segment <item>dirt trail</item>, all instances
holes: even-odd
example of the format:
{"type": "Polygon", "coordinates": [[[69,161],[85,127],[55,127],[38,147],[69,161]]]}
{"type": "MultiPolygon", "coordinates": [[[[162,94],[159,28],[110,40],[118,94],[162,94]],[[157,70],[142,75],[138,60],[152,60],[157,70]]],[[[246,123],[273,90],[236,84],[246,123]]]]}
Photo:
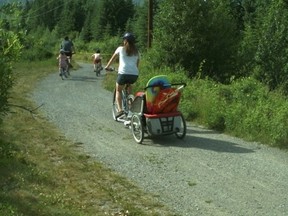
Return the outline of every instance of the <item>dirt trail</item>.
{"type": "Polygon", "coordinates": [[[170,207],[172,212],[182,215],[197,216],[225,216],[283,216],[288,214],[288,153],[254,143],[245,142],[240,139],[235,138],[191,125],[188,125],[187,137],[182,141],[173,136],[162,137],[155,139],[144,139],[143,145],[136,144],[129,129],[125,128],[122,123],[118,123],[113,120],[111,114],[111,100],[112,94],[101,87],[102,76],[96,77],[91,64],[81,64],[81,69],[73,71],[70,79],[62,81],[56,73],[42,80],[31,97],[39,104],[44,103],[43,109],[48,118],[57,125],[70,140],[83,143],[83,150],[119,173],[135,182],[144,190],[158,195],[160,201],[170,207]]]}

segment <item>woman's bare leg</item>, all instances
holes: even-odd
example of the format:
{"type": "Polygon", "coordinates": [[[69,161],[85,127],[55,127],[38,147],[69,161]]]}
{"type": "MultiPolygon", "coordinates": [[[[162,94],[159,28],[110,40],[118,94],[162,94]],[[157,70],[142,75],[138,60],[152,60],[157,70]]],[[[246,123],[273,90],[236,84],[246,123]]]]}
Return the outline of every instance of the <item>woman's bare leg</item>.
{"type": "Polygon", "coordinates": [[[116,84],[116,99],[118,107],[118,112],[122,111],[123,110],[122,105],[122,95],[121,93],[124,86],[120,85],[117,83],[116,84]]]}

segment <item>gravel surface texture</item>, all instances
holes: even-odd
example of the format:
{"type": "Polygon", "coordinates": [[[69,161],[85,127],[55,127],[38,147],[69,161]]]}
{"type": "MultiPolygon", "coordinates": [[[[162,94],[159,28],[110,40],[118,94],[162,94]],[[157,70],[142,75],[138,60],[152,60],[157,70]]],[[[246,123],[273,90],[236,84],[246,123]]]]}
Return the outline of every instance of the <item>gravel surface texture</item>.
{"type": "Polygon", "coordinates": [[[78,143],[83,143],[81,150],[134,182],[145,191],[156,194],[160,201],[170,208],[171,212],[180,215],[201,216],[288,216],[288,156],[287,152],[255,143],[248,142],[187,123],[187,134],[184,140],[179,140],[173,135],[151,139],[145,138],[142,145],[135,143],[130,129],[125,128],[123,124],[113,120],[111,112],[112,102],[112,93],[105,90],[100,86],[104,76],[104,72],[97,78],[90,64],[79,63],[81,67],[78,71],[72,71],[72,76],[63,82],[56,72],[40,81],[31,97],[38,105],[44,103],[42,109],[49,120],[54,123],[65,135],[68,139],[78,143]]]}

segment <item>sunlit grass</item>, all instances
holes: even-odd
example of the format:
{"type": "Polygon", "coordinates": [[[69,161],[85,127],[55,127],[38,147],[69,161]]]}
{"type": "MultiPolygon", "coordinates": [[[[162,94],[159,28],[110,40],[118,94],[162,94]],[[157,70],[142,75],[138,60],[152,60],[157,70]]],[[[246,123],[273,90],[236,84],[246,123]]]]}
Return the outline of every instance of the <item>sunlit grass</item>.
{"type": "MultiPolygon", "coordinates": [[[[63,135],[53,124],[48,122],[41,113],[41,108],[32,113],[19,107],[12,106],[11,111],[4,119],[4,123],[0,129],[0,209],[0,215],[10,216],[15,215],[73,215],[77,216],[88,215],[122,215],[128,211],[130,215],[170,215],[165,207],[158,203],[153,195],[145,194],[130,181],[118,175],[90,157],[81,152],[81,145],[65,139],[63,135]]],[[[17,78],[11,96],[10,104],[22,106],[32,111],[36,106],[28,97],[38,80],[51,73],[57,73],[57,65],[54,59],[45,62],[33,63],[20,63],[14,68],[17,78]]]]}

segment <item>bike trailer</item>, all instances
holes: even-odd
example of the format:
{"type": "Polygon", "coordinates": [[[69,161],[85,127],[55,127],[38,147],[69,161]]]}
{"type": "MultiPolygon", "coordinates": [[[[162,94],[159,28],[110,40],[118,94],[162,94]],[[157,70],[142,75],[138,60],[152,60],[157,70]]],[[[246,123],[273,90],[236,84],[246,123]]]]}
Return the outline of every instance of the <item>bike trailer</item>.
{"type": "Polygon", "coordinates": [[[182,114],[179,112],[173,112],[173,113],[153,114],[144,114],[146,121],[147,133],[150,135],[166,135],[175,133],[180,131],[181,127],[182,119],[182,114]]]}
{"type": "Polygon", "coordinates": [[[178,107],[181,95],[180,89],[182,89],[186,84],[181,83],[177,84],[171,84],[168,80],[167,76],[163,75],[159,75],[154,77],[149,80],[145,88],[145,92],[141,92],[137,93],[135,99],[132,104],[130,111],[133,113],[131,119],[131,127],[134,138],[138,143],[142,143],[145,132],[146,133],[151,136],[168,135],[175,134],[177,138],[181,139],[185,137],[186,131],[186,123],[182,113],[178,111],[178,107]],[[172,88],[173,85],[180,86],[179,88],[172,88]]]}

